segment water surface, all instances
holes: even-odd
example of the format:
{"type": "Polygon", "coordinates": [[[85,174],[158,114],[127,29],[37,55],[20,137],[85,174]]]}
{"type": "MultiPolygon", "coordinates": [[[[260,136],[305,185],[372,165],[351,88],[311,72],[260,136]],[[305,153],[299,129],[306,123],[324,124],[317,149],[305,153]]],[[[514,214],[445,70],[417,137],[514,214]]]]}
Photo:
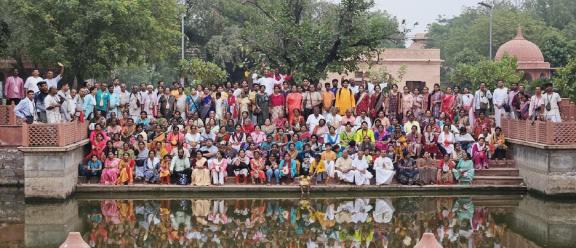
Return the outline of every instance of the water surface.
{"type": "MultiPolygon", "coordinates": [[[[27,203],[24,211],[15,209],[20,205],[8,205],[14,215],[25,211],[25,235],[19,242],[11,240],[11,246],[4,245],[5,236],[0,235],[0,247],[58,247],[69,231],[80,231],[85,240],[93,247],[413,247],[424,232],[433,232],[444,247],[576,247],[576,204],[542,200],[529,195],[415,196],[357,196],[317,195],[302,198],[293,194],[262,197],[234,195],[205,197],[192,196],[168,197],[152,196],[148,198],[115,196],[121,199],[106,199],[103,195],[81,196],[61,203],[27,203]]],[[[10,225],[17,225],[18,219],[13,219],[10,225]]]]}

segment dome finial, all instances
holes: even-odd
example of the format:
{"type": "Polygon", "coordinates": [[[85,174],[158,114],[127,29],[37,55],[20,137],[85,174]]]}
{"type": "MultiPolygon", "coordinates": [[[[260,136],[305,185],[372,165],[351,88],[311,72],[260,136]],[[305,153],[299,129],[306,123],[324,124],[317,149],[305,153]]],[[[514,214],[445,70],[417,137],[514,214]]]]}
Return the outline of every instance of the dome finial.
{"type": "Polygon", "coordinates": [[[513,39],[525,39],[523,35],[523,30],[522,26],[518,26],[517,31],[516,37],[513,39]]]}

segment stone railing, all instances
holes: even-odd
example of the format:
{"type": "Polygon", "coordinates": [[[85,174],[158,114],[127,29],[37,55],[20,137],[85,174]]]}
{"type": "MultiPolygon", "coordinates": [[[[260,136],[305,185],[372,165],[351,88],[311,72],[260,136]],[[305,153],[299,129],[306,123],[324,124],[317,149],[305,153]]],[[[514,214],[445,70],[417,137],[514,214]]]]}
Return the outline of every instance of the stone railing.
{"type": "Polygon", "coordinates": [[[506,138],[529,142],[550,145],[572,145],[576,144],[576,121],[571,120],[558,123],[537,121],[533,122],[528,120],[501,119],[501,128],[505,134],[506,138]]]}
{"type": "Polygon", "coordinates": [[[0,105],[0,125],[19,125],[22,123],[17,120],[14,111],[15,106],[13,105],[0,105]]]}
{"type": "Polygon", "coordinates": [[[29,147],[63,147],[83,140],[87,138],[88,122],[81,123],[77,121],[69,122],[54,124],[30,124],[32,125],[25,124],[23,125],[22,146],[29,147]]]}
{"type": "Polygon", "coordinates": [[[567,98],[563,98],[559,105],[562,120],[567,121],[576,121],[576,104],[568,99],[567,98]]]}

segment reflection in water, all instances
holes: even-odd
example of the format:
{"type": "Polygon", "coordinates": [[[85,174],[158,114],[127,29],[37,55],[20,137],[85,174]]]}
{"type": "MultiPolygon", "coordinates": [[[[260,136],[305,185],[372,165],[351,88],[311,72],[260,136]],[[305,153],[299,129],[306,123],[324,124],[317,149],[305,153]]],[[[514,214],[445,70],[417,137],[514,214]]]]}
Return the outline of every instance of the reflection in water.
{"type": "Polygon", "coordinates": [[[413,247],[424,232],[433,232],[445,248],[454,247],[501,247],[507,228],[502,220],[507,214],[505,210],[497,207],[485,207],[475,203],[469,198],[383,198],[377,199],[357,198],[355,199],[286,199],[206,200],[208,199],[147,201],[119,200],[88,201],[80,202],[80,214],[85,224],[82,233],[84,238],[92,247],[178,247],[182,246],[203,247],[413,247]]]}

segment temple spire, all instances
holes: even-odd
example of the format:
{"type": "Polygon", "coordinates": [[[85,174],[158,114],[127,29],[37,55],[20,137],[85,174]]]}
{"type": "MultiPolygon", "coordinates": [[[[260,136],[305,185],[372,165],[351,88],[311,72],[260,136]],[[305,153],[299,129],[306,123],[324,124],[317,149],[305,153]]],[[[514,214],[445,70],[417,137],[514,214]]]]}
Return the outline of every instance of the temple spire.
{"type": "Polygon", "coordinates": [[[523,35],[523,28],[520,26],[518,26],[517,31],[516,37],[514,39],[518,40],[522,40],[525,39],[523,35]]]}

